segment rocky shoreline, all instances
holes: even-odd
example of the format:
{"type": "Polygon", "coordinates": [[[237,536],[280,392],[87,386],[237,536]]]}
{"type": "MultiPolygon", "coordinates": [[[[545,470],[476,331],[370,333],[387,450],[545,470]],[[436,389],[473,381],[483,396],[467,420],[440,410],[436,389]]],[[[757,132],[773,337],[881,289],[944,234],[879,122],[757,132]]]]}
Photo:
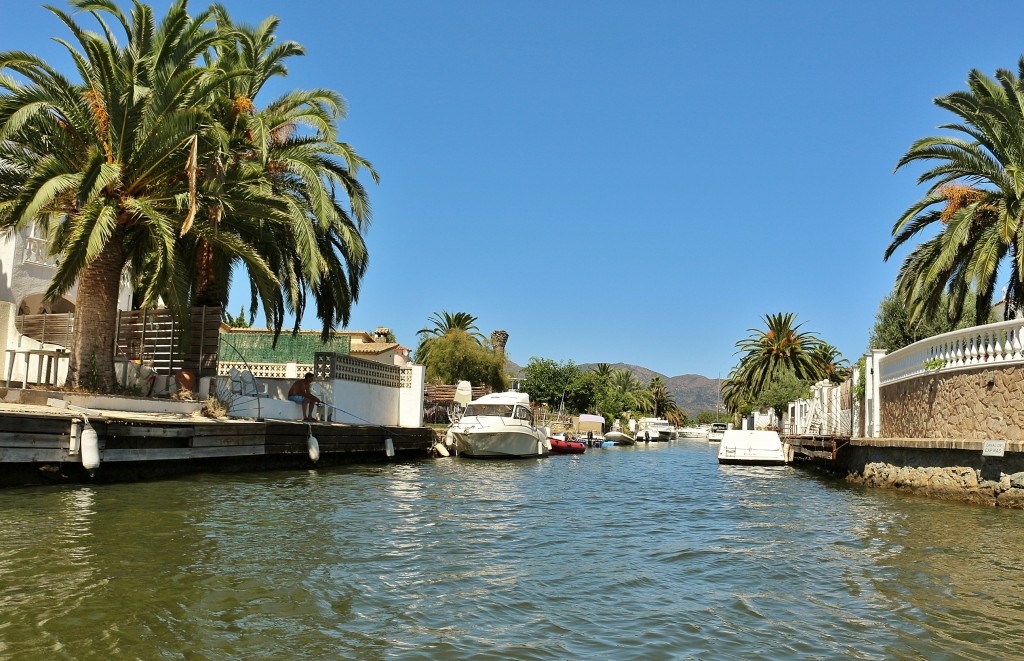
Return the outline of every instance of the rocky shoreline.
{"type": "Polygon", "coordinates": [[[864,465],[862,470],[851,472],[845,477],[847,481],[856,484],[907,491],[930,497],[1024,510],[1024,472],[1009,474],[1000,472],[996,475],[986,469],[969,466],[917,466],[895,465],[883,462],[871,462],[864,465]]]}

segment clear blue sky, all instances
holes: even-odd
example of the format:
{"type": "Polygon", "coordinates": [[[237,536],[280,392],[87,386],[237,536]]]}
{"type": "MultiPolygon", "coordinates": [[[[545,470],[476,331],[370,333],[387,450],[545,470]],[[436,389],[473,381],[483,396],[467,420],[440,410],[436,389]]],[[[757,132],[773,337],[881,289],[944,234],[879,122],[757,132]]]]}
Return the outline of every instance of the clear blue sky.
{"type": "MultiPolygon", "coordinates": [[[[534,1],[390,2],[223,0],[237,20],[254,23],[271,14],[281,17],[280,37],[303,43],[309,54],[292,62],[290,76],[275,89],[329,87],[343,93],[351,106],[341,134],[380,170],[381,185],[370,185],[375,218],[367,237],[372,259],[350,327],[369,330],[385,324],[409,347],[434,311],[470,312],[485,335],[498,328],[510,333],[508,354],[522,365],[533,355],[560,361],[634,363],[671,376],[693,373],[724,377],[736,361],[734,344],[767,313],[795,312],[800,322],[853,361],[864,351],[879,301],[890,291],[904,251],[887,264],[881,257],[897,215],[923,194],[912,171],[892,173],[905,148],[952,118],[933,106],[932,98],[962,88],[969,69],[1015,68],[1024,48],[1024,5],[1012,2],[680,2],[534,1]]],[[[51,36],[69,36],[59,22],[31,0],[1,0],[0,49],[26,49],[73,73],[51,36]]],[[[230,304],[234,314],[249,296],[238,286],[230,304]]],[[[302,327],[318,327],[312,315],[302,327]]]]}

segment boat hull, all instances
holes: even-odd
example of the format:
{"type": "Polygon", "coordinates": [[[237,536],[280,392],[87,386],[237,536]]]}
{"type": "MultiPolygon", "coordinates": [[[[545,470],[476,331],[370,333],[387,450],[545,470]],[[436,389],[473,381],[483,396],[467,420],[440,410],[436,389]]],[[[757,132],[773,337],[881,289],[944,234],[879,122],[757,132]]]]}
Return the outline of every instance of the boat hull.
{"type": "Polygon", "coordinates": [[[549,438],[551,449],[551,454],[583,454],[586,450],[587,445],[583,442],[567,441],[554,438],[549,438]]]}
{"type": "Polygon", "coordinates": [[[635,441],[633,437],[621,432],[613,432],[615,431],[605,433],[605,441],[611,441],[619,445],[634,445],[635,441]]]}
{"type": "Polygon", "coordinates": [[[737,430],[726,430],[717,456],[719,464],[768,465],[784,465],[788,463],[786,449],[777,432],[771,431],[737,430]]]}
{"type": "Polygon", "coordinates": [[[457,454],[474,458],[533,458],[547,456],[550,451],[543,437],[529,428],[517,429],[504,428],[495,430],[487,429],[451,430],[457,454]]]}
{"type": "Polygon", "coordinates": [[[759,459],[737,458],[732,459],[719,457],[718,463],[722,465],[751,465],[764,466],[785,465],[788,463],[783,459],[759,459]]]}

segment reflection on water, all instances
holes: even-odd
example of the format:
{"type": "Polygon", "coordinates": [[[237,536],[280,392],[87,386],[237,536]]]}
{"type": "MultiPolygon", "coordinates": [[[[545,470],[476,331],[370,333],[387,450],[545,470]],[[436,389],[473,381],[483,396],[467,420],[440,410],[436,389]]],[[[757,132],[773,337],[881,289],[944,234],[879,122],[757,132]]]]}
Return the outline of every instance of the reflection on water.
{"type": "Polygon", "coordinates": [[[1011,658],[1024,642],[1020,569],[1024,564],[1023,513],[932,501],[853,487],[795,468],[719,466],[705,441],[684,441],[640,447],[589,449],[585,455],[512,462],[447,459],[389,465],[246,475],[214,475],[131,485],[5,490],[0,496],[0,658],[357,658],[460,659],[1011,658]]]}

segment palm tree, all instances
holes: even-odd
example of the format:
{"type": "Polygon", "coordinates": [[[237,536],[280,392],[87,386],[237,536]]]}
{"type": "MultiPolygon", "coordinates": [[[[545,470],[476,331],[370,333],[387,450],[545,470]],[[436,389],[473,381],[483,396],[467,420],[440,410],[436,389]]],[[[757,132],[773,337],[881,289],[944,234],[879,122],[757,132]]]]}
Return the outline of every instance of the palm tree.
{"type": "Polygon", "coordinates": [[[186,173],[194,145],[210,128],[207,105],[229,78],[226,73],[197,66],[198,58],[225,38],[224,34],[207,27],[208,11],[190,19],[184,0],[174,2],[158,26],[147,5],[135,4],[129,18],[110,0],[75,0],[71,5],[94,13],[105,36],[83,30],[66,12],[49,8],[71,31],[78,47],[62,41],[74,59],[81,82],[74,84],[40,58],[21,52],[0,52],[0,72],[12,72],[21,78],[0,77],[0,228],[19,228],[36,220],[53,235],[53,252],[62,256],[46,297],[57,298],[78,282],[77,306],[69,372],[69,385],[110,390],[114,384],[113,351],[118,292],[127,263],[148,264],[151,281],[170,282],[172,276],[176,238],[186,230],[190,215],[181,211],[195,199],[186,173]],[[101,17],[105,14],[117,20],[127,40],[123,47],[114,40],[114,32],[101,17]]]}
{"type": "Polygon", "coordinates": [[[453,314],[443,311],[432,315],[427,320],[433,323],[433,327],[427,327],[417,331],[417,335],[428,337],[434,337],[443,336],[456,329],[465,331],[472,337],[476,338],[480,342],[486,340],[475,324],[478,318],[465,312],[457,312],[453,314]]]}
{"type": "Polygon", "coordinates": [[[662,417],[668,420],[672,425],[680,425],[686,417],[686,413],[676,404],[669,393],[665,384],[661,377],[657,376],[651,380],[648,388],[651,394],[655,417],[662,417]]]}
{"type": "Polygon", "coordinates": [[[465,312],[457,312],[453,314],[443,311],[439,313],[435,312],[428,320],[433,323],[432,327],[426,327],[417,331],[420,341],[415,352],[416,361],[423,364],[427,363],[432,340],[448,336],[454,331],[464,332],[478,344],[483,344],[487,341],[475,324],[478,318],[465,312]]]}
{"type": "Polygon", "coordinates": [[[727,378],[720,385],[720,391],[723,404],[728,411],[732,413],[739,413],[751,400],[746,387],[746,383],[739,373],[737,368],[732,371],[727,378]]]}
{"type": "Polygon", "coordinates": [[[842,383],[850,374],[849,360],[843,359],[837,348],[825,342],[821,342],[811,350],[811,358],[816,366],[821,378],[827,379],[834,384],[842,383]]]}
{"type": "Polygon", "coordinates": [[[337,141],[337,123],[345,114],[345,101],[331,90],[291,91],[258,110],[254,101],[270,78],[287,74],[285,59],[305,53],[300,45],[290,41],[278,43],[275,34],[279,21],[271,17],[255,28],[235,25],[223,6],[213,6],[218,28],[234,37],[215,48],[209,64],[233,73],[225,90],[212,102],[219,129],[201,149],[205,175],[199,184],[198,205],[201,211],[179,255],[182,268],[196,275],[190,305],[226,305],[230,274],[237,263],[248,269],[253,315],[261,302],[274,329],[280,331],[286,312],[293,314],[297,331],[311,293],[325,339],[339,326],[347,325],[369,258],[362,234],[370,223],[370,202],[356,175],[364,168],[377,182],[377,171],[348,144],[337,141]],[[235,246],[224,242],[226,236],[254,246],[276,276],[279,286],[262,280],[235,246]]]}
{"type": "Polygon", "coordinates": [[[794,313],[778,313],[763,316],[767,329],[748,329],[750,336],[736,343],[739,351],[744,353],[740,360],[740,364],[730,379],[741,379],[745,384],[746,391],[755,397],[780,370],[790,370],[800,379],[818,380],[820,374],[811,354],[820,342],[812,333],[798,332],[802,324],[794,325],[795,317],[794,313]]]}
{"type": "Polygon", "coordinates": [[[638,412],[644,412],[652,410],[654,405],[650,390],[643,386],[632,373],[625,369],[613,370],[610,377],[609,386],[613,393],[624,401],[629,409],[638,412]]]}
{"type": "Polygon", "coordinates": [[[967,295],[975,297],[976,323],[985,323],[1003,264],[1009,268],[1009,285],[1006,295],[1005,315],[1008,320],[1024,307],[1024,189],[1022,174],[1024,166],[1024,83],[1024,58],[1020,58],[1017,75],[1001,68],[993,79],[974,69],[969,73],[966,91],[958,91],[935,99],[936,105],[956,115],[956,122],[940,126],[956,135],[923,138],[915,142],[900,160],[896,169],[921,161],[932,166],[918,177],[918,183],[930,182],[927,194],[902,214],[892,229],[893,238],[884,255],[886,260],[902,245],[926,228],[938,226],[938,234],[916,247],[905,259],[898,274],[896,290],[909,309],[911,322],[934,316],[940,306],[943,289],[950,291],[950,318],[959,319],[967,295]]]}
{"type": "Polygon", "coordinates": [[[602,383],[606,383],[610,380],[613,370],[612,366],[607,363],[598,363],[593,370],[596,378],[602,383]]]}

